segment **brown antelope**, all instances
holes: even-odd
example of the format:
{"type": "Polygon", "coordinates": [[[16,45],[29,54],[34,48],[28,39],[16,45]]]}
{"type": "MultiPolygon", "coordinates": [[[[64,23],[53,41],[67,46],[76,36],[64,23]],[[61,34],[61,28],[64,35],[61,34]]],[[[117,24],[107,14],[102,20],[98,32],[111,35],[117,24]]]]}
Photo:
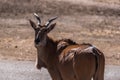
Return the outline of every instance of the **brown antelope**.
{"type": "Polygon", "coordinates": [[[32,27],[35,31],[35,38],[34,43],[35,41],[35,46],[37,49],[37,58],[36,62],[37,62],[36,66],[39,70],[40,69],[43,67],[47,69],[50,74],[52,78],[52,80],[91,80],[93,77],[93,80],[104,80],[104,72],[105,62],[105,58],[102,52],[95,47],[90,44],[78,44],[69,39],[65,39],[57,41],[54,40],[47,35],[51,30],[55,28],[56,23],[50,25],[50,23],[56,19],[57,17],[52,18],[48,20],[46,24],[42,25],[41,24],[41,20],[39,16],[35,13],[34,14],[34,15],[38,21],[38,25],[36,25],[33,21],[29,20],[32,27]]]}

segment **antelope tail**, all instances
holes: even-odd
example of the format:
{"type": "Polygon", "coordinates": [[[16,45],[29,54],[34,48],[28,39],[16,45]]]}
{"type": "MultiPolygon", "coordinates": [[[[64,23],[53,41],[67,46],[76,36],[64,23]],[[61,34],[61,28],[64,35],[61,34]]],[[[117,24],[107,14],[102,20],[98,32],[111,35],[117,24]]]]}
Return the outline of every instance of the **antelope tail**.
{"type": "Polygon", "coordinates": [[[95,80],[99,80],[98,79],[100,75],[104,75],[104,72],[105,60],[104,56],[102,52],[96,48],[93,48],[93,52],[95,53],[96,63],[96,71],[94,76],[95,80]]]}

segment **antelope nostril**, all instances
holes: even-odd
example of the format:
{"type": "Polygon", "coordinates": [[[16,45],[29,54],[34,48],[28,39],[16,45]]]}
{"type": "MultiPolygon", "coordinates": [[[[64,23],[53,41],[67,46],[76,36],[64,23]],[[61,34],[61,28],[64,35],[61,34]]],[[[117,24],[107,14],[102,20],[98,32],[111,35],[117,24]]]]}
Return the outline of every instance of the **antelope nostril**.
{"type": "Polygon", "coordinates": [[[39,39],[35,39],[35,43],[37,44],[41,41],[39,39]]]}

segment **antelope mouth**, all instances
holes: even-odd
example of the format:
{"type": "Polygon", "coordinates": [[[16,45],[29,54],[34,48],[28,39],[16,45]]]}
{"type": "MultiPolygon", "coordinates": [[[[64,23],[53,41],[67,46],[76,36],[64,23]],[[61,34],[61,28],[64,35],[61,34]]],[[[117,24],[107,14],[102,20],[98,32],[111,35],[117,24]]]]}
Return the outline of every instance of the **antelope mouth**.
{"type": "Polygon", "coordinates": [[[39,39],[35,39],[34,43],[35,41],[35,45],[36,43],[37,45],[41,42],[40,41],[39,39]]]}
{"type": "Polygon", "coordinates": [[[40,42],[35,42],[35,47],[38,47],[36,48],[41,47],[47,46],[45,45],[47,44],[43,41],[44,42],[39,41],[40,42]]]}

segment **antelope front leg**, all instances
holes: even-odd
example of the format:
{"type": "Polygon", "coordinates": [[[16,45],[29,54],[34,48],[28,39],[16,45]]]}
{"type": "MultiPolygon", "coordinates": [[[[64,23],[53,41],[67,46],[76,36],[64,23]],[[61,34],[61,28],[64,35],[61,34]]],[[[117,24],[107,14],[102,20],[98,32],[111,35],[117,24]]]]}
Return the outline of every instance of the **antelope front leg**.
{"type": "Polygon", "coordinates": [[[63,80],[61,76],[59,71],[55,68],[48,68],[48,72],[49,72],[52,79],[53,80],[63,80]]]}

